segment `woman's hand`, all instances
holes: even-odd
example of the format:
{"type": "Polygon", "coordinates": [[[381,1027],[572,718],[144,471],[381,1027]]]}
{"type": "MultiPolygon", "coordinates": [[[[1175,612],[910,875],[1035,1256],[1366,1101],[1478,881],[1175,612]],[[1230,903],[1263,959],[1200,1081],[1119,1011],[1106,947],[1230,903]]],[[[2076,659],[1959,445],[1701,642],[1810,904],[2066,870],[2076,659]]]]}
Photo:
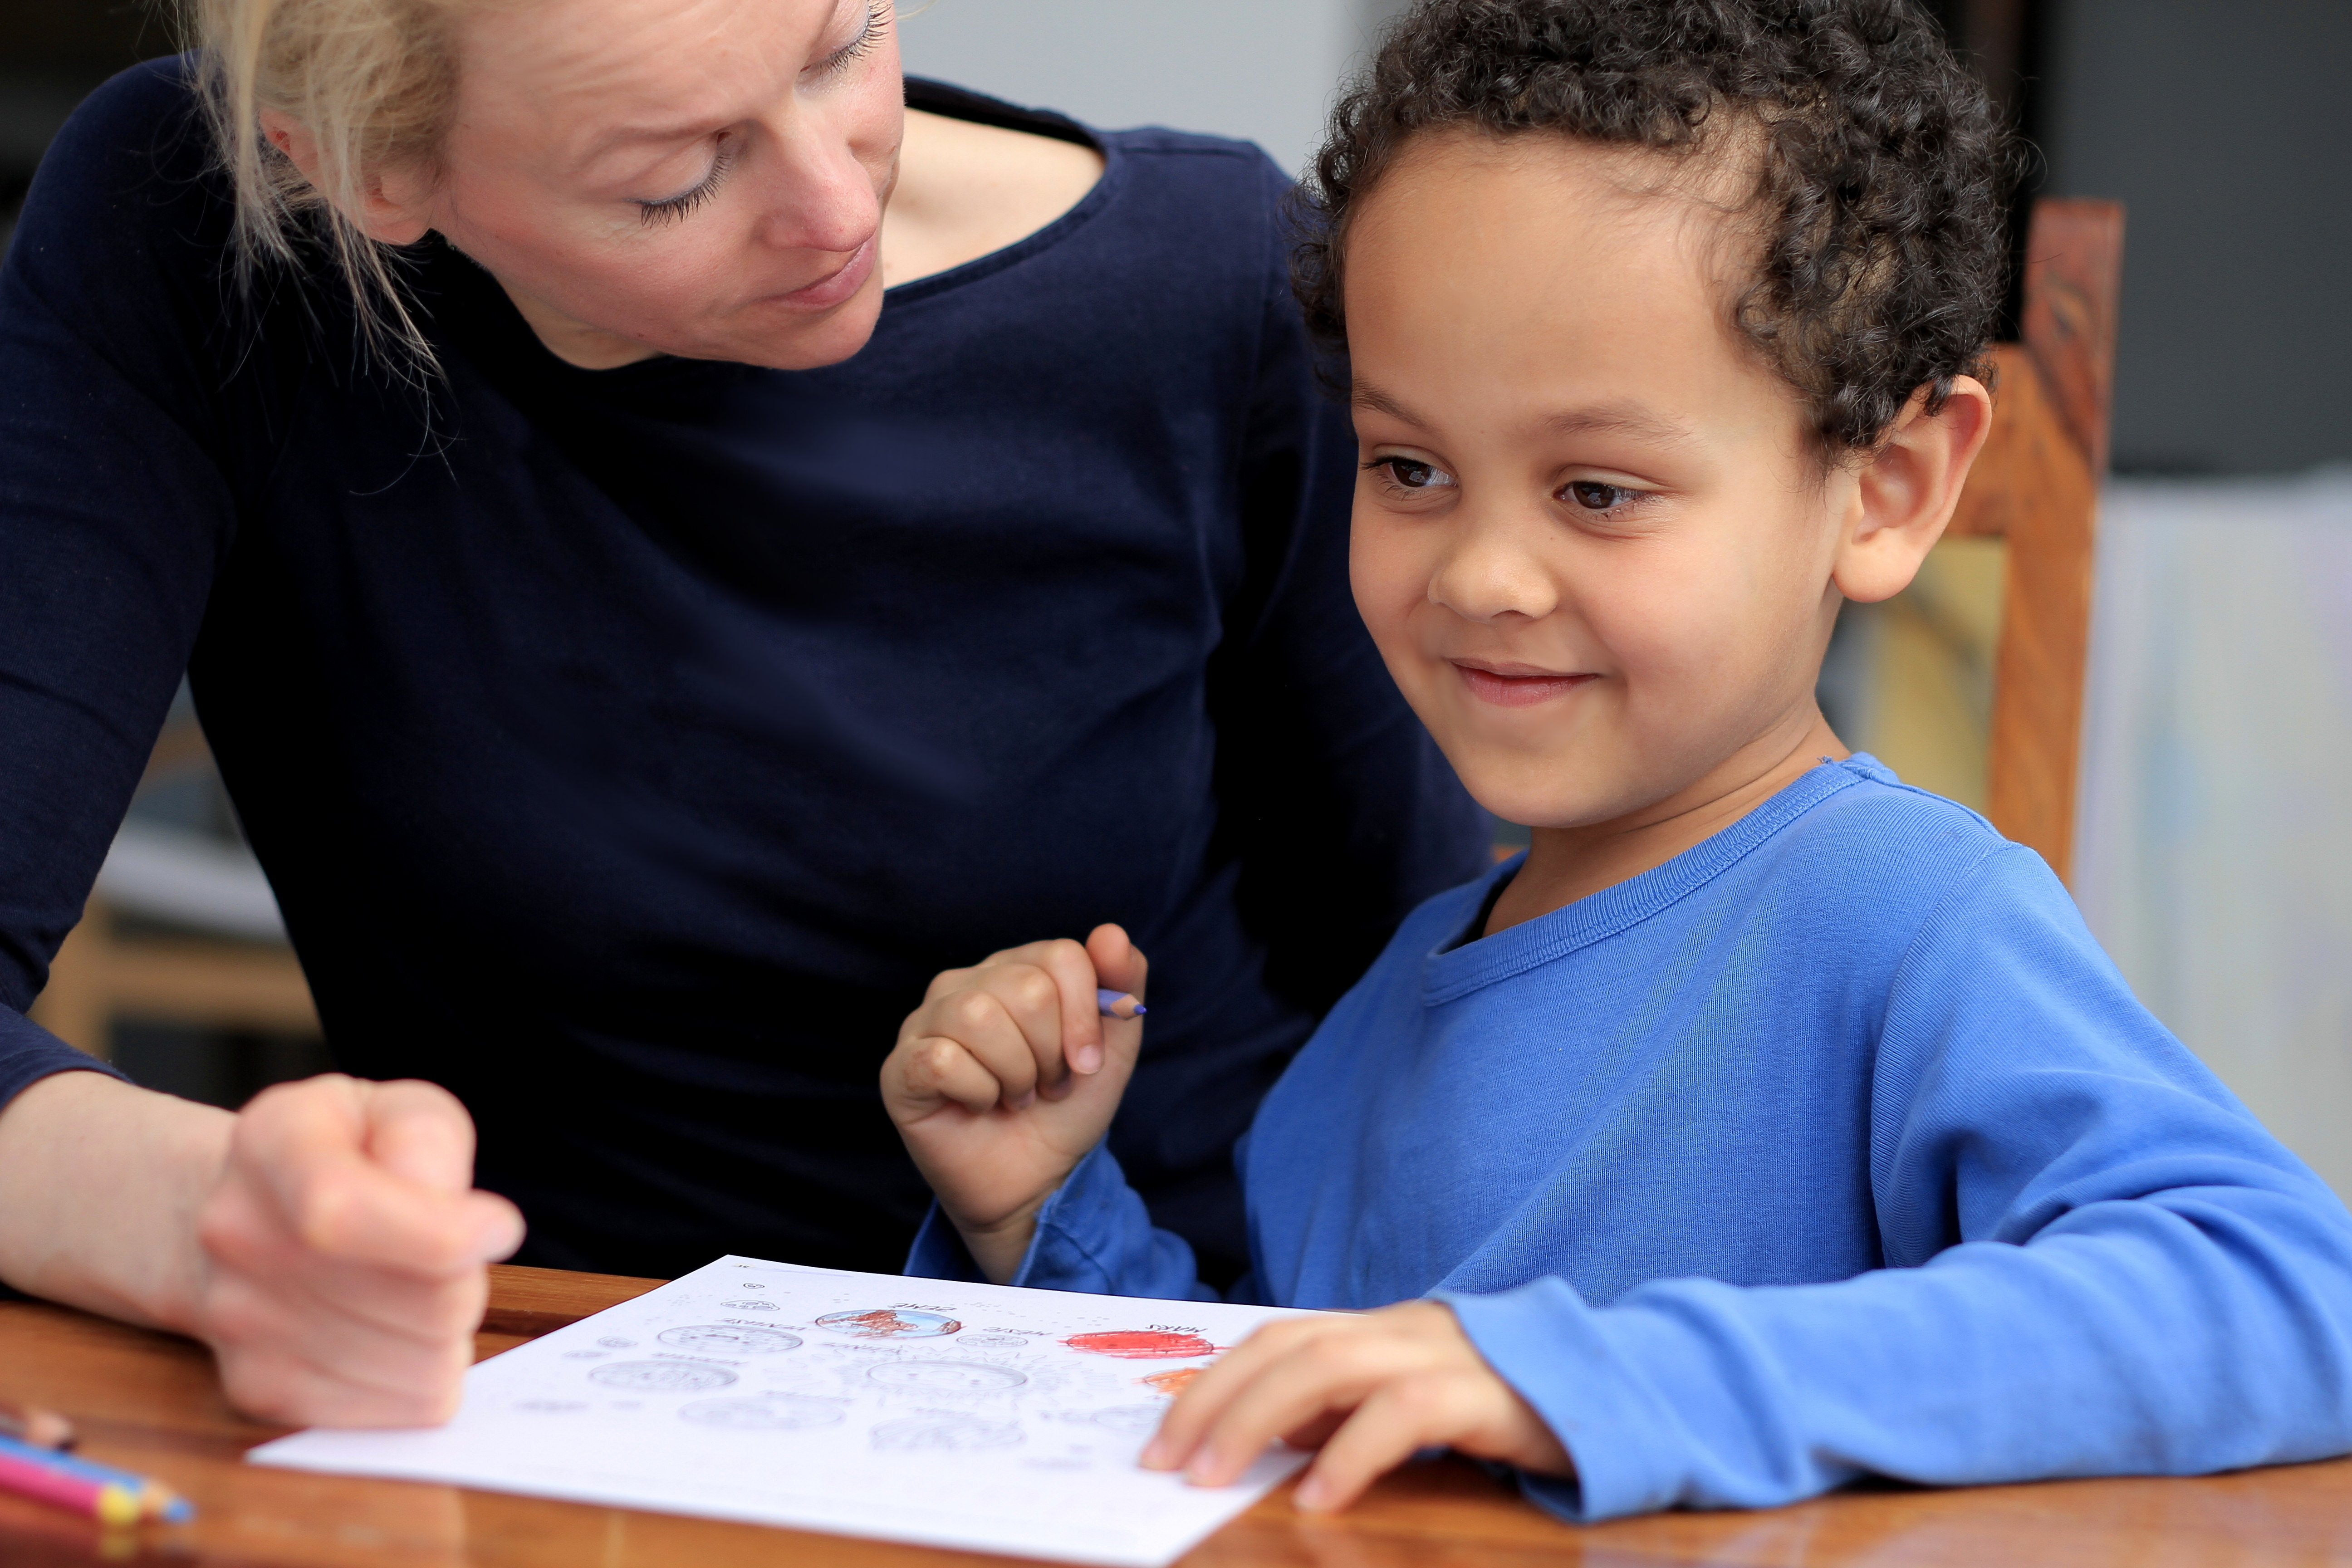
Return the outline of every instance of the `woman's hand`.
{"type": "Polygon", "coordinates": [[[475,1130],[462,1104],[438,1086],[416,1081],[374,1083],[332,1075],[265,1090],[237,1117],[222,1172],[199,1214],[197,1231],[205,1262],[192,1312],[193,1330],[214,1347],[230,1399],[253,1415],[310,1425],[394,1426],[436,1424],[454,1415],[488,1296],[487,1264],[511,1255],[523,1239],[522,1217],[507,1199],[472,1189],[475,1130]]]}
{"type": "Polygon", "coordinates": [[[1335,1511],[1354,1501],[1375,1479],[1424,1447],[1444,1446],[1545,1475],[1571,1475],[1570,1457],[1533,1409],[1485,1363],[1444,1304],[1417,1300],[1367,1314],[1285,1320],[1265,1325],[1202,1373],[1175,1403],[1140,1458],[1147,1468],[1183,1469],[1195,1485],[1218,1486],[1233,1483],[1277,1437],[1297,1447],[1320,1447],[1320,1452],[1294,1496],[1297,1506],[1309,1511],[1335,1511]]]}
{"type": "Polygon", "coordinates": [[[1143,996],[1147,964],[1118,926],[1104,924],[1086,940],[1039,942],[994,954],[972,968],[945,972],[933,980],[922,1005],[908,1017],[880,1076],[883,1100],[915,1162],[984,1273],[1001,1284],[1018,1270],[1044,1203],[1104,1134],[1121,1099],[1140,1046],[1141,1022],[1100,1016],[1097,993],[1104,988],[1143,996]]]}
{"type": "Polygon", "coordinates": [[[474,1130],[462,1106],[442,1089],[421,1083],[374,1084],[332,1076],[269,1089],[237,1115],[76,1070],[37,1081],[0,1110],[0,1279],[38,1296],[202,1339],[215,1351],[230,1399],[250,1414],[298,1425],[414,1426],[445,1420],[455,1409],[487,1292],[486,1265],[520,1244],[521,1218],[504,1199],[470,1190],[474,1130]]]}

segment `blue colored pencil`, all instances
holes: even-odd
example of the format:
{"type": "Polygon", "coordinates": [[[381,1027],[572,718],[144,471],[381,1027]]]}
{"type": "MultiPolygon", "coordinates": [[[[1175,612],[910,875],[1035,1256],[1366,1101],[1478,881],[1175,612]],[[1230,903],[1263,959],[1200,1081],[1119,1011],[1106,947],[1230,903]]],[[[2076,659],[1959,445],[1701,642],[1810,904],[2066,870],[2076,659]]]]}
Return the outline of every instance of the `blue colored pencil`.
{"type": "Polygon", "coordinates": [[[1149,1009],[1130,994],[1105,989],[1097,989],[1098,1010],[1102,1016],[1125,1019],[1143,1016],[1149,1009]]]}

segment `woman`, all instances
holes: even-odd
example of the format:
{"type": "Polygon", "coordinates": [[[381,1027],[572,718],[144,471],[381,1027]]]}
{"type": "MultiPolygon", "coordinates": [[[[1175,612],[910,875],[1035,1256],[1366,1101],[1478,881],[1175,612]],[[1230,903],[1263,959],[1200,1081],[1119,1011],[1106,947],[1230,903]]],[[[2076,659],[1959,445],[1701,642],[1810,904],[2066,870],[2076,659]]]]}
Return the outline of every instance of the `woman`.
{"type": "Polygon", "coordinates": [[[1237,145],[1157,132],[1107,135],[919,82],[901,89],[887,5],[855,0],[205,1],[200,71],[165,61],[118,78],[75,117],[35,183],[0,289],[0,1092],[36,1086],[0,1117],[0,1279],[210,1339],[244,1404],[291,1420],[423,1419],[447,1408],[482,1262],[515,1238],[500,1200],[467,1191],[467,1118],[427,1089],[326,1081],[266,1097],[241,1124],[90,1077],[19,1016],[82,901],[182,668],[302,958],[339,1063],[364,1078],[423,1078],[453,1089],[480,1131],[479,1184],[520,1205],[528,1262],[669,1274],[728,1250],[893,1270],[927,1199],[875,1098],[874,1072],[929,974],[1033,931],[1120,921],[1156,955],[1151,1040],[1114,1143],[1163,1223],[1238,1265],[1229,1149],[1266,1083],[1406,907],[1476,868],[1478,822],[1388,684],[1347,600],[1341,552],[1354,453],[1342,410],[1321,399],[1282,279],[1277,173],[1237,145]],[[1343,896],[1304,905],[1287,867],[1337,866],[1343,896]]]}

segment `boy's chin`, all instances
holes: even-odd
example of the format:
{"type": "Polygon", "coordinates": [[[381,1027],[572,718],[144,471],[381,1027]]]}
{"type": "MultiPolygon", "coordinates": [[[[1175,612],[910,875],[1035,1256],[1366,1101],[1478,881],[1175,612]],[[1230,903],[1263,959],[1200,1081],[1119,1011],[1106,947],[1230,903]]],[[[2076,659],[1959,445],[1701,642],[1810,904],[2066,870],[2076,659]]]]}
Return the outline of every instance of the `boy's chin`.
{"type": "Polygon", "coordinates": [[[1465,767],[1455,759],[1456,773],[1477,805],[1503,822],[1529,828],[1576,828],[1612,819],[1625,808],[1601,795],[1601,792],[1575,788],[1572,769],[1540,763],[1465,767]]]}

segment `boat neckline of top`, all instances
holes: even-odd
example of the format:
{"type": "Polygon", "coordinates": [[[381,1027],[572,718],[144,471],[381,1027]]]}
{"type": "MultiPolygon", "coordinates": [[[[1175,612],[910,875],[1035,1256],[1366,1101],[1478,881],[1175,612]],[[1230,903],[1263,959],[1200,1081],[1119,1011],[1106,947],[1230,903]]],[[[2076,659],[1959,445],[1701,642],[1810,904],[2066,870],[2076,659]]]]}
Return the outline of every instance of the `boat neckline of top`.
{"type": "MultiPolygon", "coordinates": [[[[1096,151],[1105,166],[1092,185],[1068,208],[1032,232],[968,261],[885,289],[882,304],[883,320],[894,310],[982,280],[1056,245],[1087,222],[1108,202],[1124,170],[1124,158],[1116,142],[1058,112],[1024,108],[950,84],[911,76],[905,79],[908,109],[1071,142],[1096,151]]],[[[596,368],[573,363],[548,346],[500,286],[485,273],[520,333],[559,374],[605,381],[655,378],[720,368],[750,369],[740,362],[696,358],[660,353],[619,365],[596,368]]]]}

